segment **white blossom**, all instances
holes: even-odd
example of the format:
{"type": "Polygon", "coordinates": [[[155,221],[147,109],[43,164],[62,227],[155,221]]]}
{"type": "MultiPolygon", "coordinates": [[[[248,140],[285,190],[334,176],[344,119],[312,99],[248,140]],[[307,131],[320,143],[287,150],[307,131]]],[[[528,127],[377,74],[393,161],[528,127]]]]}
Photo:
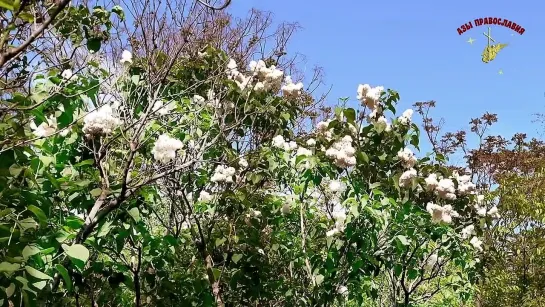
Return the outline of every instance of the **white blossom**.
{"type": "Polygon", "coordinates": [[[123,64],[128,63],[132,63],[132,53],[130,51],[126,50],[124,50],[122,54],[120,62],[123,64]]]}
{"type": "Polygon", "coordinates": [[[341,182],[337,180],[331,180],[329,183],[328,187],[330,191],[334,193],[339,192],[343,190],[343,186],[342,182],[341,182]]]}
{"type": "Polygon", "coordinates": [[[173,103],[168,103],[165,105],[162,100],[158,100],[154,102],[153,110],[151,111],[159,113],[161,115],[167,115],[173,108],[174,107],[173,103]]]}
{"type": "Polygon", "coordinates": [[[297,156],[310,156],[312,155],[312,151],[303,147],[299,147],[297,151],[297,156]]]}
{"type": "Polygon", "coordinates": [[[152,151],[155,159],[156,160],[162,163],[168,163],[176,157],[176,151],[183,148],[183,143],[179,140],[171,137],[165,134],[160,135],[156,142],[152,151]]]}
{"type": "Polygon", "coordinates": [[[403,113],[398,119],[399,123],[403,125],[408,125],[410,124],[412,120],[412,116],[414,112],[412,109],[407,109],[407,110],[403,112],[403,113]]]}
{"type": "Polygon", "coordinates": [[[38,127],[33,121],[30,123],[30,127],[33,133],[36,137],[47,137],[55,133],[57,129],[57,121],[54,115],[52,115],[47,118],[45,122],[42,122],[38,127]]]}
{"type": "Polygon", "coordinates": [[[374,109],[380,101],[380,97],[385,88],[381,86],[372,87],[368,84],[359,84],[357,91],[357,98],[361,103],[362,105],[366,106],[371,109],[374,109]]]}
{"type": "Polygon", "coordinates": [[[326,232],[326,236],[329,237],[331,237],[336,235],[340,232],[339,231],[337,228],[334,228],[326,232]]]}
{"type": "Polygon", "coordinates": [[[209,193],[205,191],[201,191],[198,200],[199,202],[203,202],[205,203],[209,202],[213,200],[213,196],[209,193]]]}
{"type": "Polygon", "coordinates": [[[306,146],[313,147],[316,145],[316,140],[312,138],[308,140],[307,140],[306,144],[308,145],[306,146]]]}
{"type": "Polygon", "coordinates": [[[201,105],[205,103],[206,101],[207,100],[203,97],[199,95],[194,95],[192,99],[193,104],[201,105]]]}
{"type": "Polygon", "coordinates": [[[67,80],[72,78],[73,77],[73,73],[71,69],[67,69],[63,71],[61,75],[63,78],[67,80]]]}
{"type": "Polygon", "coordinates": [[[475,228],[474,225],[469,225],[462,229],[461,234],[462,238],[467,239],[472,236],[476,234],[474,228],[475,228]]]}
{"type": "Polygon", "coordinates": [[[231,167],[227,167],[223,165],[218,165],[216,168],[214,173],[210,180],[213,182],[223,182],[232,183],[233,181],[233,176],[234,176],[236,172],[235,168],[231,167]]]}
{"type": "Polygon", "coordinates": [[[336,142],[328,149],[327,149],[325,153],[328,158],[334,159],[334,161],[337,166],[342,168],[349,167],[356,165],[356,161],[355,154],[356,150],[352,146],[352,139],[348,134],[340,140],[336,142]]]}
{"type": "Polygon", "coordinates": [[[417,159],[413,152],[408,148],[404,148],[404,149],[399,151],[397,155],[400,160],[402,161],[403,167],[408,168],[406,169],[412,168],[414,167],[417,161],[417,159]]]}
{"type": "Polygon", "coordinates": [[[412,185],[412,180],[418,176],[417,171],[413,168],[412,168],[402,173],[402,174],[399,179],[399,186],[404,188],[408,187],[412,185]]]}
{"type": "Polygon", "coordinates": [[[274,137],[272,141],[272,146],[279,148],[284,149],[286,143],[282,135],[278,135],[274,137]]]}
{"type": "Polygon", "coordinates": [[[346,286],[339,286],[337,290],[337,293],[342,295],[347,296],[349,294],[348,289],[346,286]]]}
{"type": "Polygon", "coordinates": [[[470,244],[476,249],[480,251],[483,251],[483,247],[482,246],[483,242],[477,237],[475,236],[470,240],[470,244]]]}
{"type": "Polygon", "coordinates": [[[298,84],[293,83],[293,82],[290,76],[285,77],[285,83],[286,83],[282,88],[282,89],[284,96],[293,98],[298,96],[300,95],[303,88],[303,84],[300,82],[296,83],[298,84]]]}
{"type": "Polygon", "coordinates": [[[450,179],[441,179],[438,183],[436,190],[438,194],[439,197],[445,199],[449,200],[453,200],[456,199],[454,182],[450,179]]]}
{"type": "Polygon", "coordinates": [[[471,177],[468,175],[458,176],[457,172],[456,174],[455,172],[455,177],[458,183],[458,190],[461,195],[466,195],[471,193],[476,190],[476,185],[472,182],[471,181],[471,177]]]}
{"type": "Polygon", "coordinates": [[[449,205],[441,206],[431,202],[429,202],[426,207],[426,209],[431,216],[432,218],[432,222],[435,223],[439,223],[443,222],[449,224],[452,222],[452,217],[459,217],[459,214],[455,211],[453,210],[452,206],[449,205]]]}
{"type": "Polygon", "coordinates": [[[430,174],[429,174],[427,178],[425,178],[426,188],[427,191],[434,191],[438,185],[439,184],[437,175],[434,173],[430,174]]]}
{"type": "Polygon", "coordinates": [[[118,126],[122,123],[118,118],[114,116],[112,108],[110,105],[104,105],[99,109],[91,112],[85,116],[84,120],[84,124],[83,131],[86,135],[90,136],[101,135],[107,135],[113,132],[117,126],[118,126]]]}
{"type": "Polygon", "coordinates": [[[495,206],[491,208],[487,213],[487,215],[491,216],[493,218],[500,218],[501,216],[498,211],[498,208],[495,206]]]}
{"type": "Polygon", "coordinates": [[[240,167],[244,169],[248,167],[249,164],[248,163],[246,159],[242,157],[240,158],[238,163],[240,167]]]}

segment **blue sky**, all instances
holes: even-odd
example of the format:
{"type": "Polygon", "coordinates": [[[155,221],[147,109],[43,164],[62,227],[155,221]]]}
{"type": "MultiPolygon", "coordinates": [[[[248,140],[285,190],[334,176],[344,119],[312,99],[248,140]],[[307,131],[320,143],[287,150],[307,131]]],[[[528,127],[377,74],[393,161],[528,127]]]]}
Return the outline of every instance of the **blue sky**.
{"type": "Polygon", "coordinates": [[[334,104],[337,98],[349,96],[354,104],[358,83],[380,85],[400,91],[401,101],[398,112],[410,107],[415,101],[436,100],[438,105],[433,115],[446,118],[445,130],[454,130],[468,127],[470,118],[479,116],[485,112],[497,113],[500,119],[490,133],[510,136],[516,132],[524,132],[531,136],[541,135],[540,125],[532,122],[537,112],[545,112],[545,35],[545,3],[537,1],[461,1],[336,1],[252,0],[234,0],[229,11],[236,16],[244,16],[252,8],[273,12],[275,22],[297,22],[303,27],[294,37],[287,51],[303,53],[307,58],[309,75],[314,64],[325,68],[326,84],[334,86],[328,100],[334,104]],[[459,36],[456,29],[462,24],[480,17],[498,17],[515,21],[527,30],[522,36],[504,27],[493,25],[491,29],[492,37],[498,42],[510,44],[491,62],[486,64],[481,61],[481,54],[486,45],[486,38],[483,34],[487,29],[486,25],[474,28],[459,36]],[[472,45],[467,42],[470,37],[476,40],[472,45]]]}

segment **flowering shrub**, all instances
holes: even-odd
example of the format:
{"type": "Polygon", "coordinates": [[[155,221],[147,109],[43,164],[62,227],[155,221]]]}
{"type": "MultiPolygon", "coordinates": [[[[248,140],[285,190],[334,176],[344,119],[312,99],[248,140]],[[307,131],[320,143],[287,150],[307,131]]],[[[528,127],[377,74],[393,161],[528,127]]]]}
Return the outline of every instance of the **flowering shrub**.
{"type": "Polygon", "coordinates": [[[320,305],[377,300],[410,305],[438,292],[436,280],[456,287],[459,298],[466,299],[471,295],[471,284],[476,281],[483,223],[499,216],[496,208],[486,208],[469,175],[454,173],[428,157],[416,158],[420,135],[410,109],[393,119],[400,96],[394,91],[365,84],[357,87],[358,108],[336,108],[334,118],[325,119],[303,133],[295,133],[297,121],[304,117],[305,93],[303,82],[296,82],[270,61],[260,60],[244,65],[211,47],[192,57],[174,57],[162,63],[170,68],[164,78],[155,78],[144,59],[126,49],[114,62],[120,73],[112,77],[97,61],[79,73],[54,71],[38,76],[31,89],[36,97],[64,87],[37,111],[18,113],[23,143],[1,149],[0,186],[2,192],[0,237],[4,243],[0,261],[2,299],[16,305],[43,302],[66,305],[76,301],[100,305],[111,304],[172,306],[200,304],[235,305],[320,305]]]}

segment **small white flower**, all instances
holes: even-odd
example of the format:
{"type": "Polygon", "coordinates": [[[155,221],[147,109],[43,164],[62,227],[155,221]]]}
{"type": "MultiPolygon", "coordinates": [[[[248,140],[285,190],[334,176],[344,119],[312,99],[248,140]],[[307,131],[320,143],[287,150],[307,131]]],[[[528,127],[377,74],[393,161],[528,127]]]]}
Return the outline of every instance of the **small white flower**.
{"type": "Polygon", "coordinates": [[[483,251],[483,247],[482,246],[483,242],[478,238],[477,237],[473,237],[470,241],[470,244],[476,249],[480,251],[483,251]]]}
{"type": "Polygon", "coordinates": [[[272,141],[272,146],[279,148],[284,149],[286,143],[282,135],[278,135],[274,137],[272,141]]]}
{"type": "Polygon", "coordinates": [[[372,87],[368,84],[359,84],[357,91],[357,99],[360,100],[361,104],[371,109],[374,109],[380,101],[380,97],[385,88],[381,86],[372,87]]]}
{"type": "Polygon", "coordinates": [[[440,261],[440,259],[437,254],[433,254],[429,256],[426,262],[426,266],[429,270],[430,269],[434,268],[436,264],[440,261]]]}
{"type": "Polygon", "coordinates": [[[206,203],[212,201],[213,197],[211,194],[205,191],[201,191],[199,197],[198,201],[206,203]]]}
{"type": "Polygon", "coordinates": [[[335,236],[335,235],[339,233],[339,230],[336,228],[334,228],[326,232],[326,236],[329,237],[335,236]]]}
{"type": "Polygon", "coordinates": [[[299,147],[296,154],[298,156],[310,156],[312,155],[312,151],[303,147],[299,147]]]}
{"type": "Polygon", "coordinates": [[[411,119],[414,112],[412,109],[407,109],[398,119],[399,123],[403,125],[408,125],[411,123],[411,119]]]}
{"type": "Polygon", "coordinates": [[[193,103],[199,105],[204,104],[206,101],[207,100],[203,97],[199,95],[194,95],[192,99],[193,103]]]}
{"type": "Polygon", "coordinates": [[[329,190],[334,193],[337,192],[341,191],[343,187],[341,182],[337,180],[331,180],[329,184],[329,190]]]}
{"type": "Polygon", "coordinates": [[[246,159],[244,158],[240,158],[238,164],[239,162],[239,166],[244,169],[248,167],[249,164],[248,163],[246,159]]]}
{"type": "Polygon", "coordinates": [[[495,206],[491,208],[487,213],[487,215],[491,216],[493,218],[500,218],[501,216],[498,211],[498,208],[495,206]]]}
{"type": "Polygon", "coordinates": [[[341,286],[337,289],[337,293],[341,294],[342,295],[347,296],[349,294],[348,289],[346,286],[341,286]]]}
{"type": "Polygon", "coordinates": [[[171,137],[165,134],[159,136],[159,137],[154,146],[152,150],[153,155],[156,160],[162,163],[168,163],[176,157],[176,151],[183,148],[183,143],[179,140],[171,137]]]}
{"type": "Polygon", "coordinates": [[[123,64],[128,63],[132,63],[132,53],[130,51],[126,50],[124,50],[122,54],[120,62],[123,64]]]}
{"type": "Polygon", "coordinates": [[[72,78],[73,77],[73,73],[71,69],[67,69],[63,71],[61,75],[63,78],[67,80],[72,78]]]}
{"type": "Polygon", "coordinates": [[[402,173],[402,174],[399,179],[399,186],[405,188],[410,187],[412,184],[412,180],[417,177],[418,174],[416,170],[412,168],[402,173]]]}
{"type": "Polygon", "coordinates": [[[316,143],[315,139],[310,138],[312,139],[307,140],[306,144],[308,145],[306,146],[313,147],[317,144],[316,143]]]}
{"type": "Polygon", "coordinates": [[[426,179],[425,177],[426,189],[428,191],[434,191],[438,185],[439,184],[437,176],[435,173],[431,173],[426,179]]]}
{"type": "Polygon", "coordinates": [[[461,234],[462,238],[467,239],[472,236],[475,235],[474,225],[469,225],[462,229],[461,234]]]}
{"type": "Polygon", "coordinates": [[[33,134],[37,137],[47,137],[55,133],[57,129],[57,121],[54,115],[52,115],[47,118],[46,117],[46,122],[42,122],[38,127],[33,121],[30,123],[30,127],[33,131],[33,134]]]}
{"type": "Polygon", "coordinates": [[[113,132],[117,126],[121,125],[121,121],[116,117],[114,115],[112,107],[107,104],[98,109],[91,112],[85,116],[84,120],[84,124],[83,131],[86,135],[90,136],[101,135],[107,135],[113,132]]]}

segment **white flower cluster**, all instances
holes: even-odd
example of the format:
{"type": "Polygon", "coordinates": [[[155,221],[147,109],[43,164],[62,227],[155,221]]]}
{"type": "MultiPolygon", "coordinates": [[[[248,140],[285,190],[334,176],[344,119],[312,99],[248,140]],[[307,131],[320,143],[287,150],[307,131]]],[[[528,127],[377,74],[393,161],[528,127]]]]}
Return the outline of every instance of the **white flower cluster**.
{"type": "Polygon", "coordinates": [[[300,95],[303,88],[303,84],[299,81],[296,85],[292,80],[290,75],[285,78],[285,83],[286,83],[282,88],[282,89],[284,96],[294,98],[299,96],[300,95]]]}
{"type": "Polygon", "coordinates": [[[453,180],[444,178],[439,180],[438,184],[435,190],[440,198],[450,200],[456,200],[455,187],[453,180]]]}
{"type": "Polygon", "coordinates": [[[413,179],[417,177],[418,175],[417,171],[413,168],[409,168],[411,169],[407,170],[403,173],[402,174],[399,179],[399,186],[405,188],[410,187],[412,184],[413,179]]]}
{"type": "Polygon", "coordinates": [[[176,151],[183,148],[183,143],[179,140],[171,137],[165,134],[162,135],[161,134],[155,143],[152,152],[153,156],[154,154],[154,159],[162,163],[168,163],[176,157],[176,151]]]}
{"type": "Polygon", "coordinates": [[[201,191],[198,200],[200,202],[207,203],[212,201],[213,200],[213,196],[209,193],[205,191],[201,191]]]}
{"type": "Polygon", "coordinates": [[[380,97],[385,88],[381,86],[372,87],[368,84],[359,84],[357,91],[357,98],[361,103],[362,105],[366,106],[371,109],[375,109],[380,101],[380,97]]]}
{"type": "MultiPolygon", "coordinates": [[[[57,129],[57,121],[54,115],[52,115],[47,118],[46,117],[46,122],[42,122],[38,127],[33,121],[30,123],[30,127],[33,131],[33,134],[37,137],[47,137],[55,133],[57,129]]],[[[66,131],[70,131],[67,129],[62,132],[66,131]]]]}
{"type": "Polygon", "coordinates": [[[476,234],[475,232],[474,225],[469,225],[462,229],[461,234],[462,238],[467,239],[476,234]]]}
{"type": "Polygon", "coordinates": [[[477,199],[475,204],[473,205],[478,215],[482,217],[489,216],[493,218],[500,218],[501,216],[498,211],[498,207],[494,206],[489,210],[487,210],[487,208],[485,204],[484,203],[484,195],[477,195],[477,199]]]}
{"type": "Polygon", "coordinates": [[[378,105],[377,105],[370,114],[367,115],[367,122],[373,125],[375,129],[378,133],[382,133],[383,131],[388,132],[392,129],[391,125],[383,114],[382,106],[378,105]]]}
{"type": "Polygon", "coordinates": [[[470,241],[470,244],[476,249],[482,252],[483,251],[483,247],[482,246],[483,242],[477,237],[473,237],[470,241]]]}
{"type": "Polygon", "coordinates": [[[249,165],[246,159],[242,157],[240,158],[238,163],[241,168],[246,169],[248,166],[249,165]]]}
{"type": "Polygon", "coordinates": [[[398,157],[401,161],[404,168],[409,169],[414,167],[417,161],[416,157],[412,151],[408,148],[404,148],[404,149],[399,151],[397,155],[398,157]]]}
{"type": "Polygon", "coordinates": [[[238,87],[242,90],[244,90],[252,80],[252,76],[247,76],[242,73],[238,71],[238,66],[235,60],[234,59],[230,59],[227,65],[227,73],[229,77],[230,78],[234,80],[238,87]]]}
{"type": "Polygon", "coordinates": [[[125,49],[122,53],[121,60],[119,61],[123,64],[130,63],[132,63],[132,53],[130,51],[126,50],[125,49]]]}
{"type": "Polygon", "coordinates": [[[74,75],[72,70],[71,69],[67,69],[63,71],[61,75],[65,80],[71,80],[69,79],[76,80],[77,78],[78,77],[74,75]]]}
{"type": "Polygon", "coordinates": [[[299,156],[312,156],[312,151],[308,149],[301,146],[301,147],[298,148],[296,155],[299,156]]]}
{"type": "Polygon", "coordinates": [[[122,123],[116,116],[115,118],[111,105],[103,105],[102,107],[89,113],[84,119],[84,124],[83,131],[87,136],[106,135],[112,133],[114,129],[122,123]]]}
{"type": "Polygon", "coordinates": [[[324,137],[328,140],[331,140],[333,136],[333,129],[329,129],[328,127],[331,121],[332,120],[328,120],[326,121],[322,121],[317,124],[316,127],[317,134],[324,137]]]}
{"type": "Polygon", "coordinates": [[[306,146],[313,147],[316,145],[316,140],[312,138],[310,139],[308,139],[306,143],[308,145],[306,146]]]}
{"type": "Polygon", "coordinates": [[[452,222],[452,218],[455,217],[459,217],[459,215],[450,205],[446,205],[442,206],[429,202],[426,207],[426,209],[430,214],[432,217],[432,222],[437,223],[443,222],[449,224],[452,222]]]}
{"type": "Polygon", "coordinates": [[[350,167],[356,165],[355,149],[352,145],[352,139],[349,135],[345,135],[341,140],[336,141],[329,149],[327,149],[325,153],[327,157],[334,159],[336,165],[341,168],[350,167]]]}
{"type": "Polygon", "coordinates": [[[336,203],[332,211],[332,216],[335,221],[335,228],[329,230],[326,234],[327,237],[331,237],[343,231],[345,227],[345,222],[347,217],[346,213],[346,209],[339,203],[336,203]]]}
{"type": "Polygon", "coordinates": [[[438,185],[439,184],[437,175],[434,173],[431,174],[427,176],[429,177],[425,178],[426,190],[430,192],[435,190],[438,185]]]}
{"type": "Polygon", "coordinates": [[[231,167],[227,167],[223,165],[218,165],[216,168],[214,173],[210,180],[213,182],[221,182],[232,183],[233,181],[233,176],[234,176],[236,172],[235,168],[231,167]]]}
{"type": "Polygon", "coordinates": [[[272,141],[272,146],[282,149],[288,152],[295,150],[299,146],[297,146],[296,142],[292,141],[289,142],[284,139],[282,135],[278,135],[274,137],[272,141]]]}
{"type": "Polygon", "coordinates": [[[399,123],[403,125],[408,125],[410,124],[412,120],[412,116],[414,112],[412,109],[407,109],[407,110],[403,112],[403,113],[398,119],[399,123]]]}
{"type": "Polygon", "coordinates": [[[471,181],[471,177],[468,175],[459,176],[455,171],[454,176],[454,178],[457,180],[458,184],[458,190],[461,195],[466,195],[470,194],[474,192],[476,188],[476,185],[472,182],[471,181]]]}
{"type": "Polygon", "coordinates": [[[158,100],[156,101],[155,102],[152,111],[155,112],[156,112],[161,115],[166,115],[174,108],[174,104],[172,103],[168,103],[165,105],[162,100],[158,100]]]}
{"type": "Polygon", "coordinates": [[[194,95],[192,99],[192,103],[198,105],[203,105],[206,101],[207,100],[203,97],[199,95],[194,95]]]}
{"type": "Polygon", "coordinates": [[[330,192],[335,193],[341,192],[346,188],[345,186],[341,181],[337,180],[331,180],[328,185],[328,188],[330,192]]]}
{"type": "Polygon", "coordinates": [[[268,68],[263,60],[258,61],[251,61],[249,65],[250,70],[257,79],[257,82],[254,87],[254,91],[266,91],[270,90],[277,91],[280,87],[284,73],[273,65],[268,68]]]}

